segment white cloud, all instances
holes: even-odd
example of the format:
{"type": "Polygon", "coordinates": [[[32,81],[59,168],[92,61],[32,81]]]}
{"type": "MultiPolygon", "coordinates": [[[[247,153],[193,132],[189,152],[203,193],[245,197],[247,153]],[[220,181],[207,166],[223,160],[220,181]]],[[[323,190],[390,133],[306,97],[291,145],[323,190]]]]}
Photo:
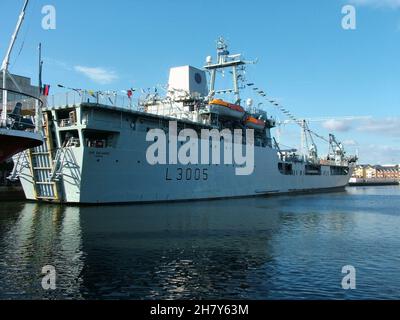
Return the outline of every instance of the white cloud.
{"type": "Polygon", "coordinates": [[[356,131],[364,133],[376,134],[394,137],[400,137],[400,117],[388,117],[386,118],[375,118],[355,120],[339,120],[333,119],[322,123],[322,127],[332,132],[343,132],[356,131]]]}
{"type": "Polygon", "coordinates": [[[367,145],[363,145],[358,148],[359,153],[360,157],[360,163],[377,164],[383,165],[384,164],[391,163],[396,164],[394,163],[399,163],[400,155],[400,148],[387,145],[383,145],[369,144],[367,145]]]}
{"type": "Polygon", "coordinates": [[[390,8],[395,9],[400,8],[400,0],[352,0],[351,3],[357,5],[369,6],[377,8],[390,8]]]}
{"type": "Polygon", "coordinates": [[[400,117],[390,117],[392,118],[378,119],[374,119],[363,121],[357,128],[357,130],[362,132],[369,133],[374,133],[382,135],[387,135],[396,137],[400,136],[400,117]]]}
{"type": "Polygon", "coordinates": [[[333,132],[346,132],[351,130],[351,126],[350,121],[335,120],[333,119],[325,122],[322,125],[324,128],[333,132]]]}
{"type": "Polygon", "coordinates": [[[100,67],[74,66],[74,70],[84,75],[93,81],[102,85],[109,84],[118,79],[118,75],[113,71],[108,70],[100,67]]]}
{"type": "Polygon", "coordinates": [[[343,141],[343,145],[351,147],[353,146],[357,146],[359,145],[358,142],[352,139],[348,140],[343,141]]]}

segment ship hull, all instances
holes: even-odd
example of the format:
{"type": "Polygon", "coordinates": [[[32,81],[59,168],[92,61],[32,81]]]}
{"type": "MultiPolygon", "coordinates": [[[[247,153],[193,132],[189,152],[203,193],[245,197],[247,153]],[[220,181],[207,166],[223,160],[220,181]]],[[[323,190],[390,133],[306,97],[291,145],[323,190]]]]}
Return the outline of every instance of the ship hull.
{"type": "MultiPolygon", "coordinates": [[[[54,202],[70,204],[101,204],[162,202],[204,200],[307,193],[338,190],[343,189],[347,185],[351,175],[351,170],[345,175],[331,176],[329,166],[322,166],[322,176],[290,175],[282,175],[278,169],[279,160],[275,150],[268,148],[255,148],[255,172],[248,176],[237,176],[234,165],[190,165],[186,166],[176,165],[157,165],[153,166],[147,163],[145,156],[147,146],[144,136],[139,139],[131,139],[131,147],[120,150],[110,149],[70,148],[66,162],[74,165],[69,165],[64,168],[62,177],[58,183],[60,190],[60,199],[54,202]]],[[[19,176],[28,200],[38,200],[35,193],[34,183],[30,176],[29,167],[19,176]]],[[[304,170],[304,164],[299,163],[294,169],[297,173],[304,170]]]]}
{"type": "Polygon", "coordinates": [[[40,145],[44,142],[43,141],[40,135],[34,133],[23,131],[0,129],[0,163],[4,162],[9,159],[13,156],[27,149],[31,149],[40,145]]]}

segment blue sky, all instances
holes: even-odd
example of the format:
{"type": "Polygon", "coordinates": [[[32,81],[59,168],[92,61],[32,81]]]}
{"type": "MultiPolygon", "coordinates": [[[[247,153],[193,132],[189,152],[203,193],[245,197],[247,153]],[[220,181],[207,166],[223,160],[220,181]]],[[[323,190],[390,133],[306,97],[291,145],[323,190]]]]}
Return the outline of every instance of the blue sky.
{"type": "MultiPolygon", "coordinates": [[[[247,77],[299,117],[312,118],[354,116],[371,116],[371,120],[347,121],[340,120],[312,124],[312,129],[326,135],[333,130],[346,143],[350,153],[358,151],[363,163],[400,163],[400,46],[400,0],[252,0],[248,1],[206,0],[199,1],[177,0],[137,1],[133,0],[95,1],[32,0],[12,59],[11,72],[29,76],[37,82],[37,44],[42,41],[44,48],[45,65],[44,80],[53,86],[59,83],[69,86],[96,90],[123,89],[134,87],[146,88],[167,83],[169,67],[190,64],[202,68],[206,56],[215,54],[215,40],[222,35],[229,41],[231,51],[243,53],[247,59],[259,59],[257,65],[249,67],[247,77]],[[341,27],[342,6],[353,3],[357,11],[357,30],[346,30],[341,27]],[[57,30],[43,30],[41,8],[49,3],[57,9],[57,30]],[[23,51],[17,56],[23,42],[23,51]]],[[[23,2],[18,0],[1,0],[0,11],[5,13],[0,23],[0,53],[4,54],[23,2]]],[[[296,148],[299,144],[299,130],[290,126],[284,128],[282,142],[296,148]]],[[[283,115],[266,103],[266,108],[271,114],[283,120],[283,115]]]]}

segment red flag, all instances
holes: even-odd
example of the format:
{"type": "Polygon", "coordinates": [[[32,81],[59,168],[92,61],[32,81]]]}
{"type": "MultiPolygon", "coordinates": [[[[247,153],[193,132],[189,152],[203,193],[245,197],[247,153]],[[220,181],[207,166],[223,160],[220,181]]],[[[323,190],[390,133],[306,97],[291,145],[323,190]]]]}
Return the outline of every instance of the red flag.
{"type": "Polygon", "coordinates": [[[128,90],[127,92],[128,98],[131,98],[133,94],[133,91],[132,90],[128,90]]]}
{"type": "Polygon", "coordinates": [[[49,96],[50,89],[50,85],[44,85],[43,90],[43,95],[45,96],[49,96]]]}

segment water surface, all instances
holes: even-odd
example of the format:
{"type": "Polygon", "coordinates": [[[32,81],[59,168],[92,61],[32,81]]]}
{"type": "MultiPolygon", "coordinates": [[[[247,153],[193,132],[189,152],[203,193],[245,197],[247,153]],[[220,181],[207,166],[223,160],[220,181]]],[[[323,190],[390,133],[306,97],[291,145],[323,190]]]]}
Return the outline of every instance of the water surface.
{"type": "Polygon", "coordinates": [[[66,207],[16,202],[0,202],[0,299],[270,299],[400,299],[400,187],[376,187],[371,188],[349,188],[346,192],[326,194],[167,204],[93,207],[66,207]],[[48,292],[41,288],[41,268],[51,264],[57,269],[57,290],[48,292]],[[357,289],[353,291],[342,290],[342,266],[351,265],[357,268],[357,289]]]}

